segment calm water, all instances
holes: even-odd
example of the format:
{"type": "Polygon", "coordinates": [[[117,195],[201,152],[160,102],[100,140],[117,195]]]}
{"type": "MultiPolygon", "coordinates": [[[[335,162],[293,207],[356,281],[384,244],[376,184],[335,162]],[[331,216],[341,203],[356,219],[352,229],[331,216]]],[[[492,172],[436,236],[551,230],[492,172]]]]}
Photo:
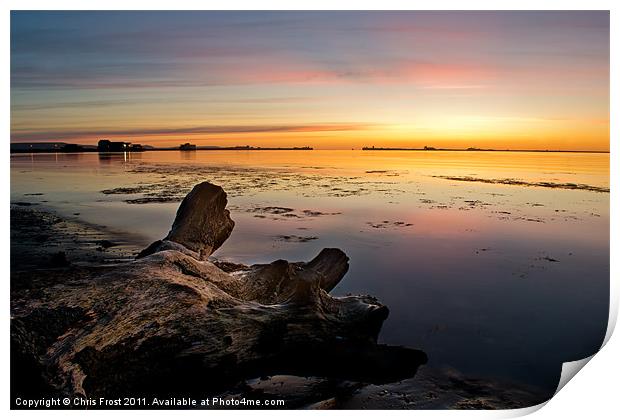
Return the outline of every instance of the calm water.
{"type": "Polygon", "coordinates": [[[376,296],[392,310],[379,338],[383,342],[421,348],[429,355],[429,366],[453,368],[467,375],[507,379],[549,389],[556,388],[562,362],[587,357],[599,348],[606,330],[609,294],[609,192],[450,180],[444,176],[490,180],[513,179],[528,182],[570,183],[609,188],[609,154],[464,152],[258,151],[137,152],[130,155],[66,154],[11,155],[11,201],[29,201],[55,210],[65,216],[105,226],[113,231],[129,234],[135,242],[145,245],[166,235],[181,197],[196,183],[207,180],[220,185],[229,193],[229,203],[236,226],[231,237],[215,255],[220,258],[250,263],[279,259],[308,260],[325,247],[341,247],[350,257],[350,271],[332,294],[367,293],[376,296]],[[130,186],[133,190],[113,190],[130,186]]]}

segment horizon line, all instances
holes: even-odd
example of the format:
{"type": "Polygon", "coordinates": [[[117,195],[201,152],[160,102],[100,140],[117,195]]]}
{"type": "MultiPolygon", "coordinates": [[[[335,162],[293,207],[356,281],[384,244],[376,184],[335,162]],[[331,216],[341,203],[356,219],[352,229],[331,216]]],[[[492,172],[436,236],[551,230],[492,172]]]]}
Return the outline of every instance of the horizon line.
{"type": "MultiPolygon", "coordinates": [[[[421,151],[425,152],[442,151],[488,152],[503,152],[558,153],[595,153],[610,154],[611,150],[550,149],[511,149],[477,148],[473,147],[465,148],[439,148],[425,146],[417,148],[415,147],[384,147],[368,146],[345,148],[327,148],[315,147],[310,145],[298,146],[291,145],[279,146],[236,145],[232,146],[206,145],[197,145],[197,150],[216,151],[219,149],[226,150],[250,151],[267,150],[277,151],[278,149],[283,150],[336,150],[340,151],[349,150],[374,151],[421,151]]],[[[11,142],[10,146],[16,145],[33,144],[74,144],[78,146],[97,147],[96,145],[91,144],[69,143],[61,141],[41,141],[37,142],[11,142]]],[[[179,150],[179,146],[154,146],[139,143],[143,146],[148,148],[141,151],[132,151],[136,153],[151,151],[172,151],[179,150]]],[[[84,150],[76,153],[95,151],[97,150],[84,150]]],[[[10,151],[13,153],[33,153],[23,151],[17,152],[10,151]]],[[[59,150],[57,152],[66,153],[59,150]]]]}

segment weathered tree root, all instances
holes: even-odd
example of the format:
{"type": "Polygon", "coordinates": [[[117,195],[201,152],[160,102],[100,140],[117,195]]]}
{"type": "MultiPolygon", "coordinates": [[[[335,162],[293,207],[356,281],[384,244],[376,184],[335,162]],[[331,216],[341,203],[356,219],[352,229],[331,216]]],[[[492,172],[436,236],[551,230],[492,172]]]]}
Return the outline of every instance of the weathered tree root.
{"type": "Polygon", "coordinates": [[[110,267],[80,267],[13,273],[11,280],[11,350],[13,395],[54,395],[100,397],[204,394],[223,390],[247,378],[277,374],[325,377],[375,383],[392,382],[413,376],[419,365],[426,362],[426,355],[418,350],[377,344],[377,337],[389,310],[371,296],[332,297],[328,294],[348,271],[348,257],[339,249],[325,249],[309,262],[290,263],[284,260],[249,266],[214,263],[206,260],[229,236],[234,225],[226,208],[226,194],[221,188],[205,182],[197,185],[181,204],[170,233],[144,250],[135,261],[110,267]]]}

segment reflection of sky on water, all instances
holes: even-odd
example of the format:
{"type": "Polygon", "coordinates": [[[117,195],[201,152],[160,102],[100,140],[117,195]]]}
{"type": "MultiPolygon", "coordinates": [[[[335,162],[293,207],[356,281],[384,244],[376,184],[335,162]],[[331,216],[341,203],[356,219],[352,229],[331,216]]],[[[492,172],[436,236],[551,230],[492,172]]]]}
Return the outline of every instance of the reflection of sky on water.
{"type": "Polygon", "coordinates": [[[236,226],[228,242],[216,253],[217,257],[251,263],[277,259],[308,260],[323,247],[340,247],[350,256],[350,271],[333,293],[368,293],[376,296],[392,310],[381,334],[381,341],[421,348],[427,352],[432,366],[451,366],[467,374],[496,376],[554,389],[562,361],[579,359],[597,350],[605,333],[608,308],[609,248],[609,193],[460,182],[434,178],[430,174],[580,183],[608,187],[609,155],[588,154],[522,153],[366,152],[354,151],[264,152],[155,152],[130,155],[12,155],[12,201],[40,202],[66,215],[134,234],[136,241],[145,244],[166,234],[179,202],[128,204],[122,201],[137,195],[101,194],[104,189],[153,184],[172,185],[181,191],[202,180],[215,180],[231,191],[229,203],[236,226]],[[260,210],[275,206],[290,208],[287,213],[260,210]],[[281,240],[282,236],[294,237],[292,242],[281,240]],[[295,237],[312,239],[295,243],[295,237]],[[38,196],[24,196],[29,193],[44,193],[38,196]]]}

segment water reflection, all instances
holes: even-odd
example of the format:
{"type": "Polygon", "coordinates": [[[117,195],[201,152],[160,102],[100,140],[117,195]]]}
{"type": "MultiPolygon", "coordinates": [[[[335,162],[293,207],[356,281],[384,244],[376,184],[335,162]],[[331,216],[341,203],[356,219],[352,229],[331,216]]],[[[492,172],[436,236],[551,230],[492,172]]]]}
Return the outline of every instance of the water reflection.
{"type": "Polygon", "coordinates": [[[115,162],[123,162],[138,161],[142,160],[142,152],[135,152],[128,151],[124,152],[98,152],[99,163],[109,164],[115,162]]]}
{"type": "Polygon", "coordinates": [[[60,163],[70,161],[76,161],[84,159],[88,159],[84,153],[13,153],[11,155],[11,162],[23,162],[28,161],[32,163],[37,162],[42,164],[52,162],[56,163],[60,163]]]}
{"type": "Polygon", "coordinates": [[[389,343],[422,348],[428,353],[430,366],[454,368],[467,374],[501,377],[554,390],[562,362],[582,358],[597,350],[606,331],[609,296],[609,194],[604,192],[456,181],[445,177],[470,177],[480,179],[515,179],[535,183],[540,182],[584,184],[601,187],[609,187],[609,155],[566,153],[290,151],[172,151],[65,155],[12,155],[11,200],[28,200],[49,206],[64,214],[80,213],[81,219],[139,235],[146,244],[165,235],[181,198],[195,183],[206,180],[222,185],[229,193],[229,204],[236,226],[230,239],[218,252],[217,257],[251,263],[283,258],[296,261],[306,260],[324,247],[341,247],[350,257],[350,271],[334,292],[341,294],[362,291],[376,296],[392,310],[380,339],[389,343]]]}
{"type": "Polygon", "coordinates": [[[181,158],[181,159],[185,160],[194,161],[196,160],[196,150],[181,150],[179,151],[181,158]]]}

